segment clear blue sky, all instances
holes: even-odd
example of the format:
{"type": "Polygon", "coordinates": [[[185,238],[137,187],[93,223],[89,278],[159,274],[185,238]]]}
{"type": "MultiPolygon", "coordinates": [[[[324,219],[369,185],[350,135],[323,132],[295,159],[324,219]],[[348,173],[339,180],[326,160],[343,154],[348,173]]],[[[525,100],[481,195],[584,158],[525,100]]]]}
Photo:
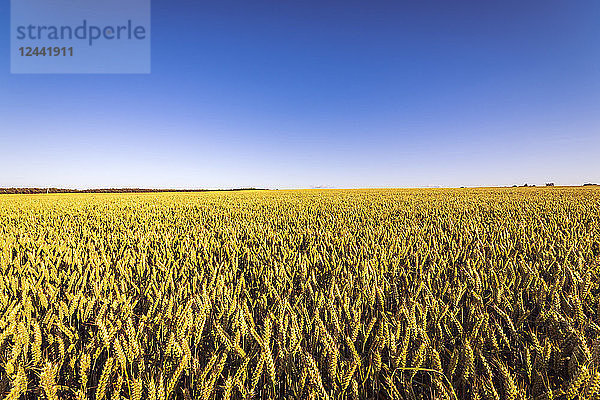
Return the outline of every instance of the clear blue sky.
{"type": "Polygon", "coordinates": [[[389,187],[540,184],[551,181],[562,184],[600,183],[600,1],[491,1],[194,1],[158,0],[152,1],[152,73],[148,75],[11,75],[9,56],[9,3],[5,0],[0,3],[0,138],[0,186],[109,187],[172,187],[215,188],[248,186],[278,188],[303,187],[389,187]]]}

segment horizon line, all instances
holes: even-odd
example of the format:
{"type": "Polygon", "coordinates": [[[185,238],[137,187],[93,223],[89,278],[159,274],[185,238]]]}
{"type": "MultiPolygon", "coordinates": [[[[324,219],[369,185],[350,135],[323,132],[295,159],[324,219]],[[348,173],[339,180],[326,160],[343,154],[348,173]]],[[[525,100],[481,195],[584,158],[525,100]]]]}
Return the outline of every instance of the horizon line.
{"type": "Polygon", "coordinates": [[[422,186],[408,186],[404,187],[400,186],[394,187],[390,186],[374,187],[334,187],[318,186],[320,187],[274,188],[242,187],[236,188],[148,188],[126,187],[98,188],[79,189],[73,188],[41,187],[0,187],[0,194],[78,194],[119,193],[123,194],[132,193],[191,193],[214,192],[251,191],[280,191],[311,190],[315,191],[324,190],[390,190],[397,189],[401,190],[414,189],[494,189],[507,188],[511,189],[516,188],[576,188],[583,187],[600,186],[600,184],[592,183],[586,183],[579,185],[559,185],[551,184],[537,185],[533,184],[515,185],[507,185],[443,186],[436,185],[422,186]]]}

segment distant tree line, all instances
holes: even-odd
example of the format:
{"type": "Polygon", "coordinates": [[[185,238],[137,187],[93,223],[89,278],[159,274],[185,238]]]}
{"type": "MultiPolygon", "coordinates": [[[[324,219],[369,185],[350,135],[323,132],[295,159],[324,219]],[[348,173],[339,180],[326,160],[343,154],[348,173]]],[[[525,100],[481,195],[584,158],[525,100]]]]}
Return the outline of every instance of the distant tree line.
{"type": "Polygon", "coordinates": [[[81,190],[73,189],[51,188],[0,188],[0,194],[33,194],[56,193],[145,193],[168,192],[201,192],[224,191],[234,191],[257,190],[267,190],[265,189],[248,188],[228,189],[217,189],[213,190],[207,189],[154,189],[132,188],[118,188],[96,189],[87,189],[81,190]]]}
{"type": "MultiPolygon", "coordinates": [[[[590,183],[586,183],[581,186],[599,186],[598,184],[590,183]]],[[[545,184],[546,187],[554,187],[555,185],[555,183],[551,182],[545,184]]],[[[526,183],[520,186],[521,187],[536,187],[536,185],[530,185],[526,183]]],[[[517,185],[513,185],[512,187],[518,187],[517,185]]]]}

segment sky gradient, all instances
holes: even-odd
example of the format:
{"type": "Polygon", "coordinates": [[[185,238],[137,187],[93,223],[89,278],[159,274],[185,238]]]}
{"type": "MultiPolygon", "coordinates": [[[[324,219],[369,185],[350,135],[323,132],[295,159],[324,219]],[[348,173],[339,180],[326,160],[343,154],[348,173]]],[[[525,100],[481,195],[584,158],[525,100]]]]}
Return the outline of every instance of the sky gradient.
{"type": "Polygon", "coordinates": [[[339,1],[317,2],[236,1],[192,2],[158,0],[152,1],[152,73],[148,75],[10,75],[9,1],[0,2],[0,113],[0,186],[79,188],[106,187],[202,188],[263,187],[267,188],[475,186],[554,183],[568,185],[600,181],[600,1],[577,1],[339,1]]]}

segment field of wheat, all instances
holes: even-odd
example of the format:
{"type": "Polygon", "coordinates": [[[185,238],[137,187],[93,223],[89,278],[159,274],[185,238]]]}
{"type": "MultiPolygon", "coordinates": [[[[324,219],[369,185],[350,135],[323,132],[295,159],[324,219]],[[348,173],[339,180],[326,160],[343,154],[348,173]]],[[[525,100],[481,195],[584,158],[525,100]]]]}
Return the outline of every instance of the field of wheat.
{"type": "Polygon", "coordinates": [[[556,188],[421,190],[295,191],[176,194],[142,194],[6,195],[0,197],[0,399],[161,399],[591,399],[600,397],[600,190],[596,188],[556,188]]]}

